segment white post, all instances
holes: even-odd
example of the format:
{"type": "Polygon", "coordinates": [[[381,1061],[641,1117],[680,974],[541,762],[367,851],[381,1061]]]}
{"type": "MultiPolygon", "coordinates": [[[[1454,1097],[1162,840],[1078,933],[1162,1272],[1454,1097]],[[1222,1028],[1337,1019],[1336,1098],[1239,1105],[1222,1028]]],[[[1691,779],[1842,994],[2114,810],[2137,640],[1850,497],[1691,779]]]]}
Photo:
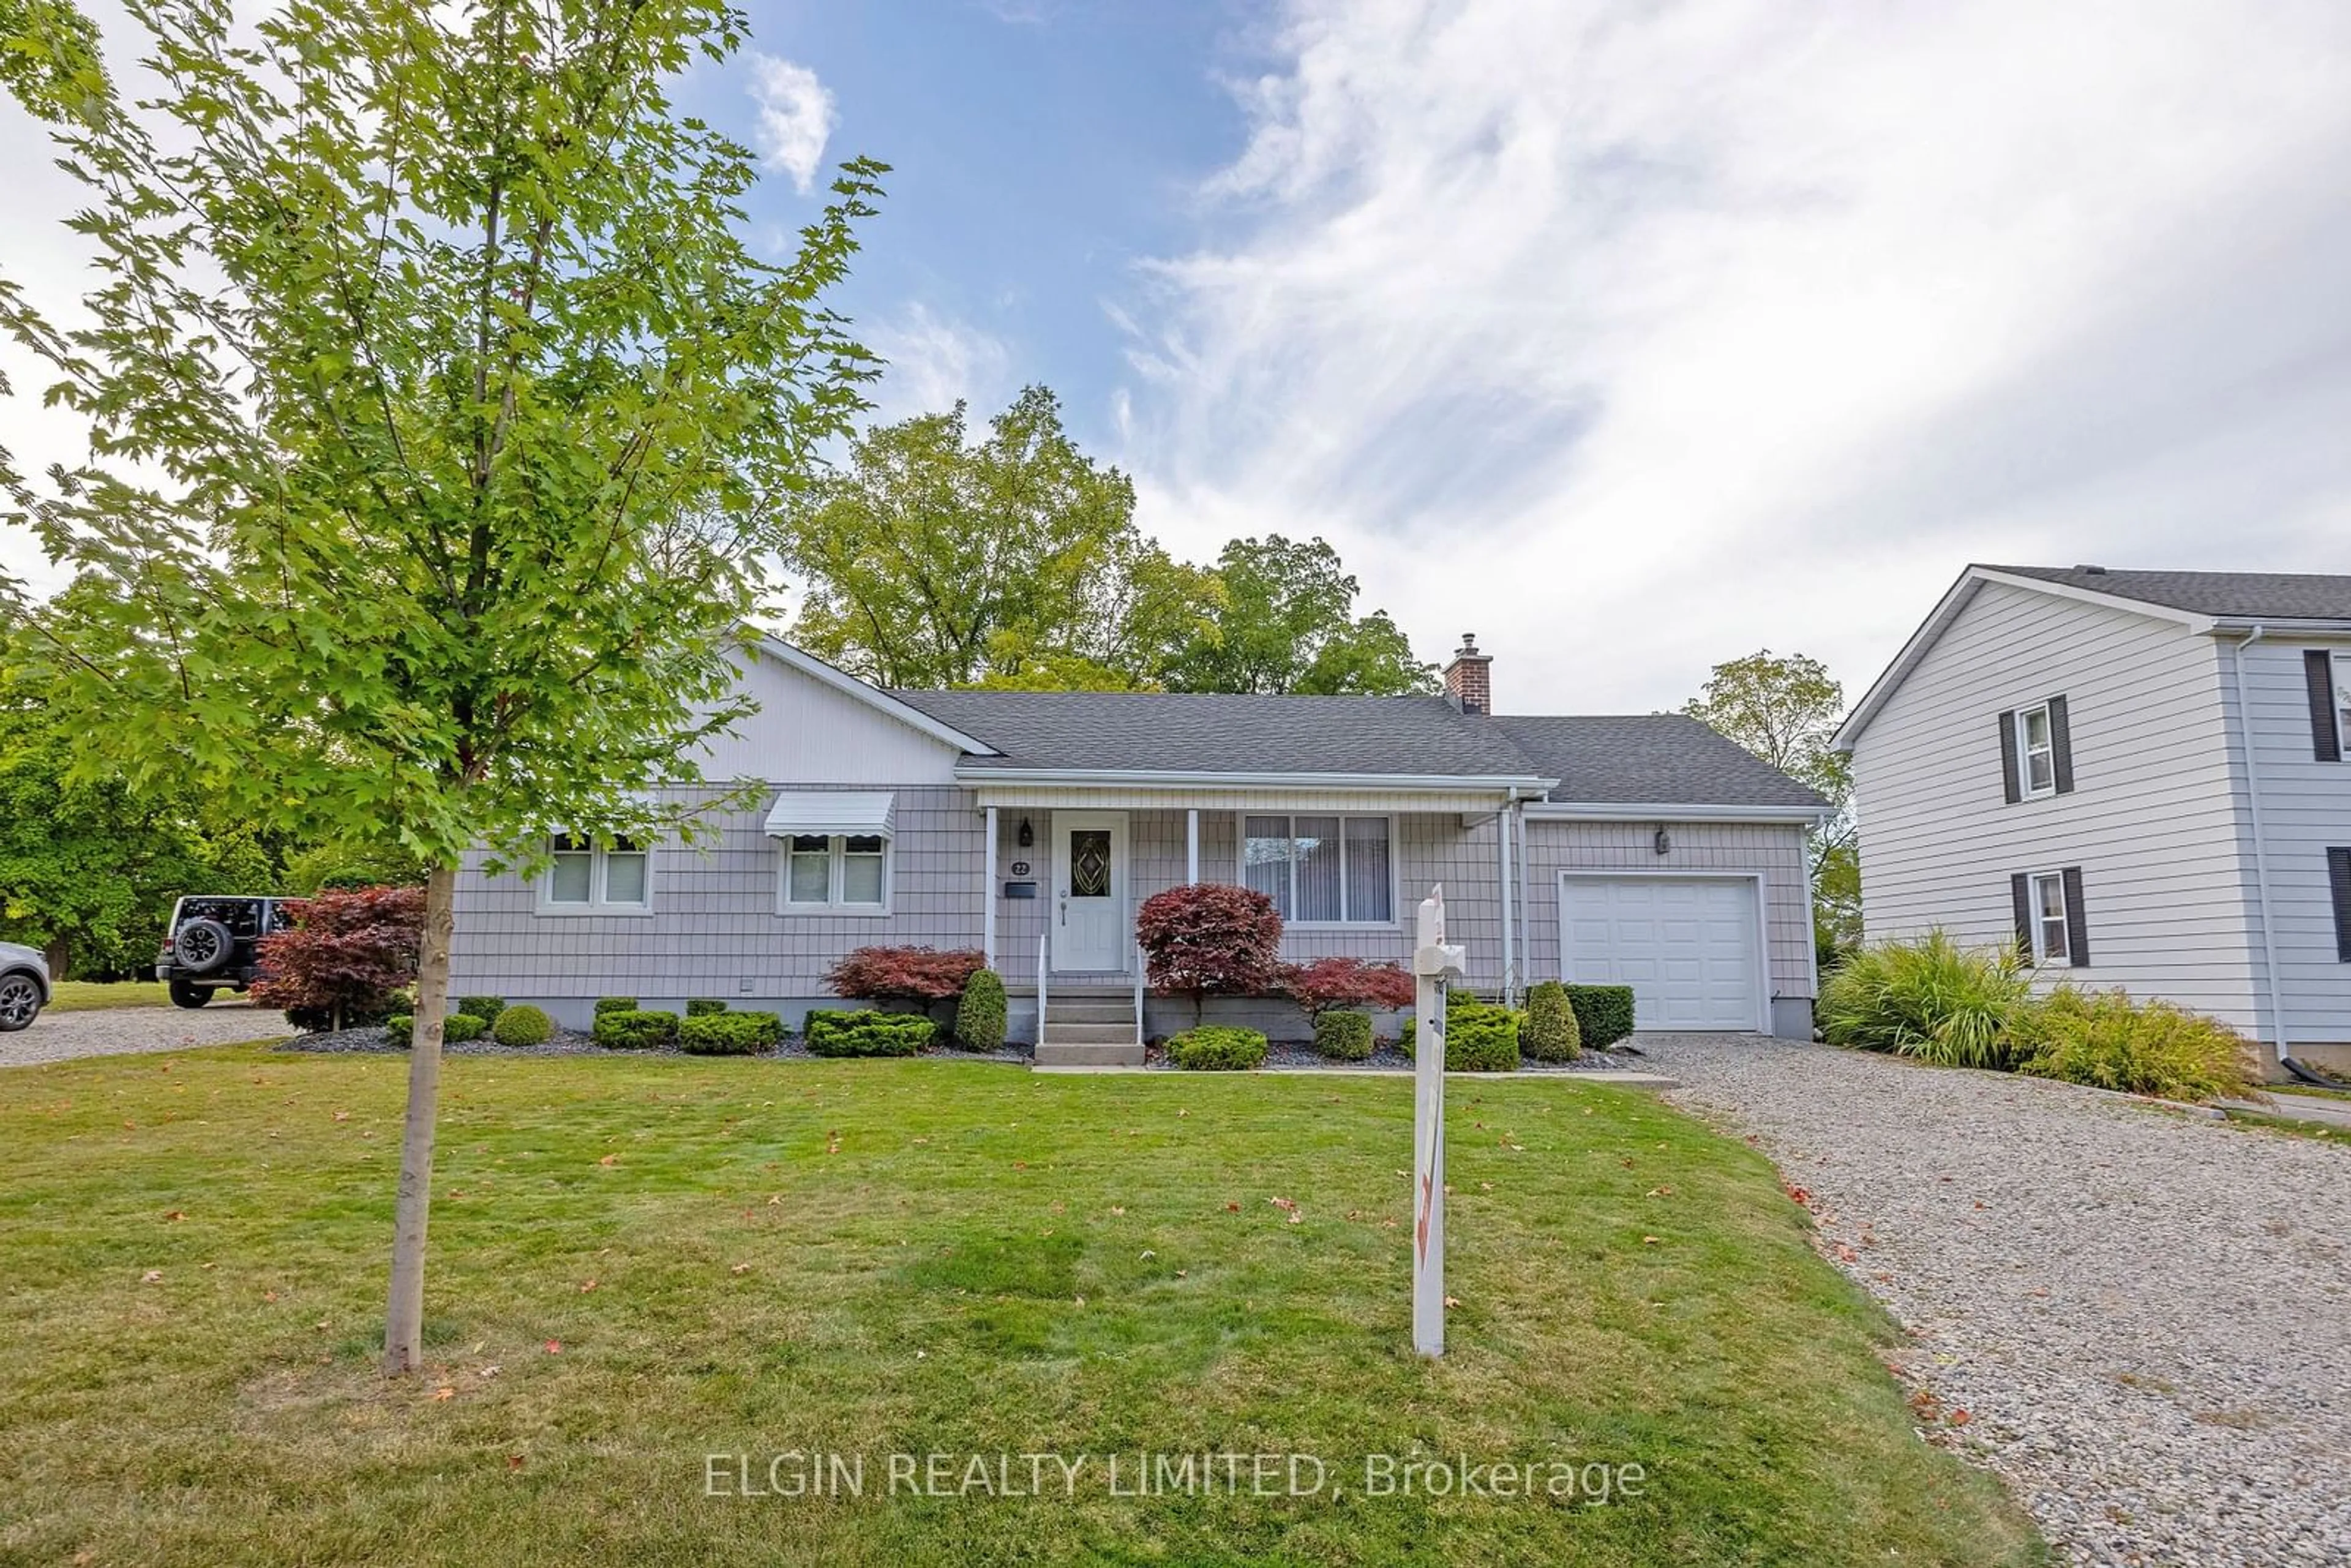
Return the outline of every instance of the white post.
{"type": "Polygon", "coordinates": [[[1510,810],[1507,803],[1498,816],[1498,828],[1501,951],[1501,1000],[1506,1007],[1517,1006],[1518,984],[1514,921],[1510,810]]]}
{"type": "Polygon", "coordinates": [[[1186,810],[1187,884],[1196,884],[1199,881],[1199,812],[1196,807],[1186,810]]]}
{"type": "Polygon", "coordinates": [[[1444,1347],[1444,1073],[1446,1056],[1446,997],[1447,982],[1462,974],[1463,948],[1446,945],[1442,886],[1438,883],[1418,907],[1418,931],[1413,967],[1416,978],[1416,1140],[1413,1323],[1415,1350],[1426,1356],[1441,1356],[1444,1347]]]}
{"type": "Polygon", "coordinates": [[[997,806],[986,807],[983,901],[983,952],[985,967],[996,968],[996,936],[998,893],[997,885],[998,819],[997,806]]]}

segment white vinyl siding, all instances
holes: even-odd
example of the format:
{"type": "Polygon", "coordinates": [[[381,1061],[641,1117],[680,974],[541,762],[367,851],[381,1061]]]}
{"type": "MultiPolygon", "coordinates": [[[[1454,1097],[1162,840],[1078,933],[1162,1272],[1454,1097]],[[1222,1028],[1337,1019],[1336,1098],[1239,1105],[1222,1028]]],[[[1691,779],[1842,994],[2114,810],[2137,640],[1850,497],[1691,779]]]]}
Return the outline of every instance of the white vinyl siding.
{"type": "MultiPolygon", "coordinates": [[[[2015,870],[2080,865],[2097,895],[2089,967],[2052,967],[2041,977],[2170,998],[2247,1030],[2255,1025],[2251,881],[2225,734],[2223,650],[2173,622],[1988,581],[1983,583],[1857,738],[1855,758],[1866,936],[1872,940],[1917,936],[1938,925],[1970,947],[2007,946],[2015,941],[2010,876],[2015,870]],[[2016,706],[2021,695],[2066,692],[2076,788],[2022,813],[2005,805],[1991,716],[2016,706]]],[[[2282,653],[2283,699],[2299,706],[2301,757],[2311,754],[2299,653],[2282,653]]]]}

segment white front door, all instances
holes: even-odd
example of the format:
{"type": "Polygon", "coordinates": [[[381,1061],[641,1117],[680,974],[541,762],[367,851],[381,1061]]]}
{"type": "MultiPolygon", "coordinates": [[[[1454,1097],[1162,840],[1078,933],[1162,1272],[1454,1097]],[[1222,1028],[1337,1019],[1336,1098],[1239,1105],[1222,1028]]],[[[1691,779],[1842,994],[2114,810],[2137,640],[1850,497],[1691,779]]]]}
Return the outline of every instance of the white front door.
{"type": "Polygon", "coordinates": [[[1754,880],[1567,874],[1562,876],[1562,956],[1569,982],[1631,985],[1635,994],[1635,1027],[1643,1030],[1750,1030],[1762,1028],[1762,965],[1754,880]]]}
{"type": "Polygon", "coordinates": [[[1055,838],[1055,907],[1050,944],[1053,969],[1064,972],[1125,971],[1131,937],[1127,894],[1128,869],[1126,819],[1123,813],[1055,812],[1053,819],[1055,838]]]}

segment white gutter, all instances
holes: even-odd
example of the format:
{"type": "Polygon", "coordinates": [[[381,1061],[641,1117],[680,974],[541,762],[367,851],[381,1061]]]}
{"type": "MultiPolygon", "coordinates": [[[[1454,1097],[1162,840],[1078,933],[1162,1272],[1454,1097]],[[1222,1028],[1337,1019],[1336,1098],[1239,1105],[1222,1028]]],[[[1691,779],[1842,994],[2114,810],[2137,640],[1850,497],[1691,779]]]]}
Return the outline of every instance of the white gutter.
{"type": "Polygon", "coordinates": [[[1748,823],[1817,825],[1835,817],[1834,807],[1770,807],[1748,805],[1635,802],[1562,802],[1529,800],[1522,809],[1526,817],[1536,820],[1660,821],[1667,822],[1720,821],[1748,823]]]}
{"type": "Polygon", "coordinates": [[[1007,783],[1180,789],[1205,787],[1274,789],[1404,789],[1461,792],[1492,791],[1510,798],[1522,791],[1540,794],[1556,786],[1559,780],[1531,777],[1350,773],[1322,772],[1252,773],[1202,770],[1033,768],[969,766],[956,769],[957,781],[966,784],[1007,783]]]}
{"type": "Polygon", "coordinates": [[[2232,668],[2240,738],[2245,757],[2251,828],[2253,837],[2258,907],[2260,911],[2266,977],[2277,1055],[2282,1059],[2290,1054],[2274,936],[2274,924],[2262,810],[2262,792],[2255,741],[2245,685],[2244,666],[2246,650],[2263,639],[2266,628],[2256,622],[2232,649],[2232,668]]]}

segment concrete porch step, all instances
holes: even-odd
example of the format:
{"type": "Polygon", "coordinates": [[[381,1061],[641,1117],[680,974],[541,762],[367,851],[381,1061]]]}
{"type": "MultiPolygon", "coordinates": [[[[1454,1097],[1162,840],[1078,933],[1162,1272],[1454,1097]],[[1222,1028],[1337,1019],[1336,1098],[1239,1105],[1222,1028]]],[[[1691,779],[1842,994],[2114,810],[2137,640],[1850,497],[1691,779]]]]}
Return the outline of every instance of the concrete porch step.
{"type": "Polygon", "coordinates": [[[1048,1040],[1038,1044],[1035,1052],[1035,1065],[1041,1068],[1073,1067],[1141,1067],[1146,1059],[1144,1044],[1130,1040],[1119,1042],[1075,1042],[1063,1040],[1048,1040]]]}
{"type": "Polygon", "coordinates": [[[1091,998],[1064,1000],[1058,998],[1049,998],[1045,1015],[1048,1021],[1133,1021],[1134,1013],[1132,998],[1091,998]]]}
{"type": "Polygon", "coordinates": [[[1042,1032],[1043,1040],[1052,1043],[1092,1044],[1105,1043],[1134,1043],[1137,1038],[1135,1026],[1131,1015],[1123,1020],[1070,1021],[1049,1019],[1042,1032]]]}

